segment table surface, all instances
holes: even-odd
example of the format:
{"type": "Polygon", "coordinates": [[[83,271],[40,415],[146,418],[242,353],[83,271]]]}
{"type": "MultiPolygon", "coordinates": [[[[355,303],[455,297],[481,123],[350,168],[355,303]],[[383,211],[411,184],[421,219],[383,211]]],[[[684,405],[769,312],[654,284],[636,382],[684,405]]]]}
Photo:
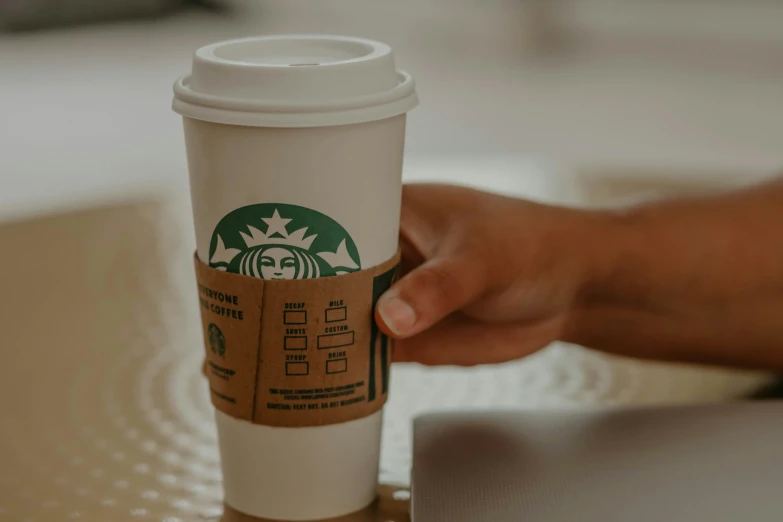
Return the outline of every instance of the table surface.
{"type": "MultiPolygon", "coordinates": [[[[0,460],[0,520],[59,521],[73,519],[117,521],[143,519],[173,522],[188,520],[217,520],[222,514],[221,478],[208,390],[200,371],[203,354],[191,261],[192,246],[187,205],[175,198],[89,209],[0,226],[0,243],[6,246],[0,264],[0,328],[4,332],[0,346],[6,363],[0,366],[0,441],[0,460]]],[[[392,371],[391,397],[386,407],[380,477],[384,484],[407,484],[411,462],[411,420],[419,414],[438,410],[572,408],[594,405],[672,403],[719,400],[745,394],[767,379],[761,375],[646,363],[608,357],[573,346],[558,344],[524,360],[492,367],[431,369],[401,364],[392,371]]]]}

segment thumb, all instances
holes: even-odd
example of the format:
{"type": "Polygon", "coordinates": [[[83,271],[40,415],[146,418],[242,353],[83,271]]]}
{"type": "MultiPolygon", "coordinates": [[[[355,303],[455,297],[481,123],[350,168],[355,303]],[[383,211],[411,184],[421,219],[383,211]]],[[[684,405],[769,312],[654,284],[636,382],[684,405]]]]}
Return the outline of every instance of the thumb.
{"type": "Polygon", "coordinates": [[[376,308],[376,319],[381,327],[394,337],[405,338],[416,334],[430,327],[443,318],[467,305],[474,300],[484,291],[486,278],[478,263],[471,262],[465,257],[450,259],[433,259],[421,265],[406,275],[381,297],[376,308]]]}

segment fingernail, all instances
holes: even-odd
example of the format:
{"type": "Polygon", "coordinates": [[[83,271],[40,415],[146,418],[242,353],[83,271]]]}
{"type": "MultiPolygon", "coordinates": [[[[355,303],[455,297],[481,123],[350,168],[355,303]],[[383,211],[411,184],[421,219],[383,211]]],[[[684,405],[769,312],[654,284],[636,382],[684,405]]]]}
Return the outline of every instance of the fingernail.
{"type": "Polygon", "coordinates": [[[385,325],[396,335],[403,335],[413,327],[416,321],[416,315],[414,309],[407,303],[398,297],[393,297],[382,303],[378,310],[385,325]]]}

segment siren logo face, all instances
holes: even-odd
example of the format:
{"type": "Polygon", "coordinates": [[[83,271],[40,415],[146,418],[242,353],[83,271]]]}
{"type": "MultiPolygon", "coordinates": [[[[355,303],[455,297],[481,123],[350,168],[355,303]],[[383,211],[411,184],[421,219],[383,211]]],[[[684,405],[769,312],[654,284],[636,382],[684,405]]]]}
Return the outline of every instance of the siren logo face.
{"type": "Polygon", "coordinates": [[[218,223],[211,238],[209,258],[209,265],[216,269],[269,280],[280,279],[301,279],[334,276],[361,270],[360,258],[355,244],[344,228],[334,220],[319,212],[296,205],[266,203],[246,206],[230,212],[218,223]]]}
{"type": "Polygon", "coordinates": [[[218,326],[211,322],[208,327],[208,334],[209,344],[212,351],[221,358],[225,358],[226,348],[226,343],[224,335],[218,326]]]}

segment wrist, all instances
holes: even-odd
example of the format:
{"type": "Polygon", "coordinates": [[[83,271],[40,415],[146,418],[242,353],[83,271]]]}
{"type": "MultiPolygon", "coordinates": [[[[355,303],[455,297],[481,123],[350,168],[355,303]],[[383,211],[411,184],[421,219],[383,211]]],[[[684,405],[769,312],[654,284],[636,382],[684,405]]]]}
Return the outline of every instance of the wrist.
{"type": "Polygon", "coordinates": [[[636,240],[643,234],[638,230],[641,226],[633,217],[624,212],[597,210],[588,210],[579,217],[581,228],[574,258],[578,263],[579,283],[571,306],[566,311],[560,340],[571,343],[596,348],[604,347],[623,328],[616,324],[607,324],[605,311],[622,309],[628,306],[639,305],[641,296],[634,296],[635,290],[630,288],[643,278],[643,267],[630,268],[644,257],[639,250],[646,242],[636,240]],[[631,277],[632,281],[626,281],[628,273],[637,275],[631,277]],[[595,317],[602,317],[598,322],[595,317]]]}
{"type": "Polygon", "coordinates": [[[644,235],[640,230],[641,223],[633,214],[619,211],[607,210],[589,210],[580,218],[583,226],[578,245],[579,251],[576,257],[580,264],[580,277],[574,305],[578,307],[585,307],[615,304],[632,297],[630,285],[635,283],[628,281],[627,273],[641,273],[643,267],[630,268],[645,256],[640,251],[650,244],[638,239],[644,235]]]}

